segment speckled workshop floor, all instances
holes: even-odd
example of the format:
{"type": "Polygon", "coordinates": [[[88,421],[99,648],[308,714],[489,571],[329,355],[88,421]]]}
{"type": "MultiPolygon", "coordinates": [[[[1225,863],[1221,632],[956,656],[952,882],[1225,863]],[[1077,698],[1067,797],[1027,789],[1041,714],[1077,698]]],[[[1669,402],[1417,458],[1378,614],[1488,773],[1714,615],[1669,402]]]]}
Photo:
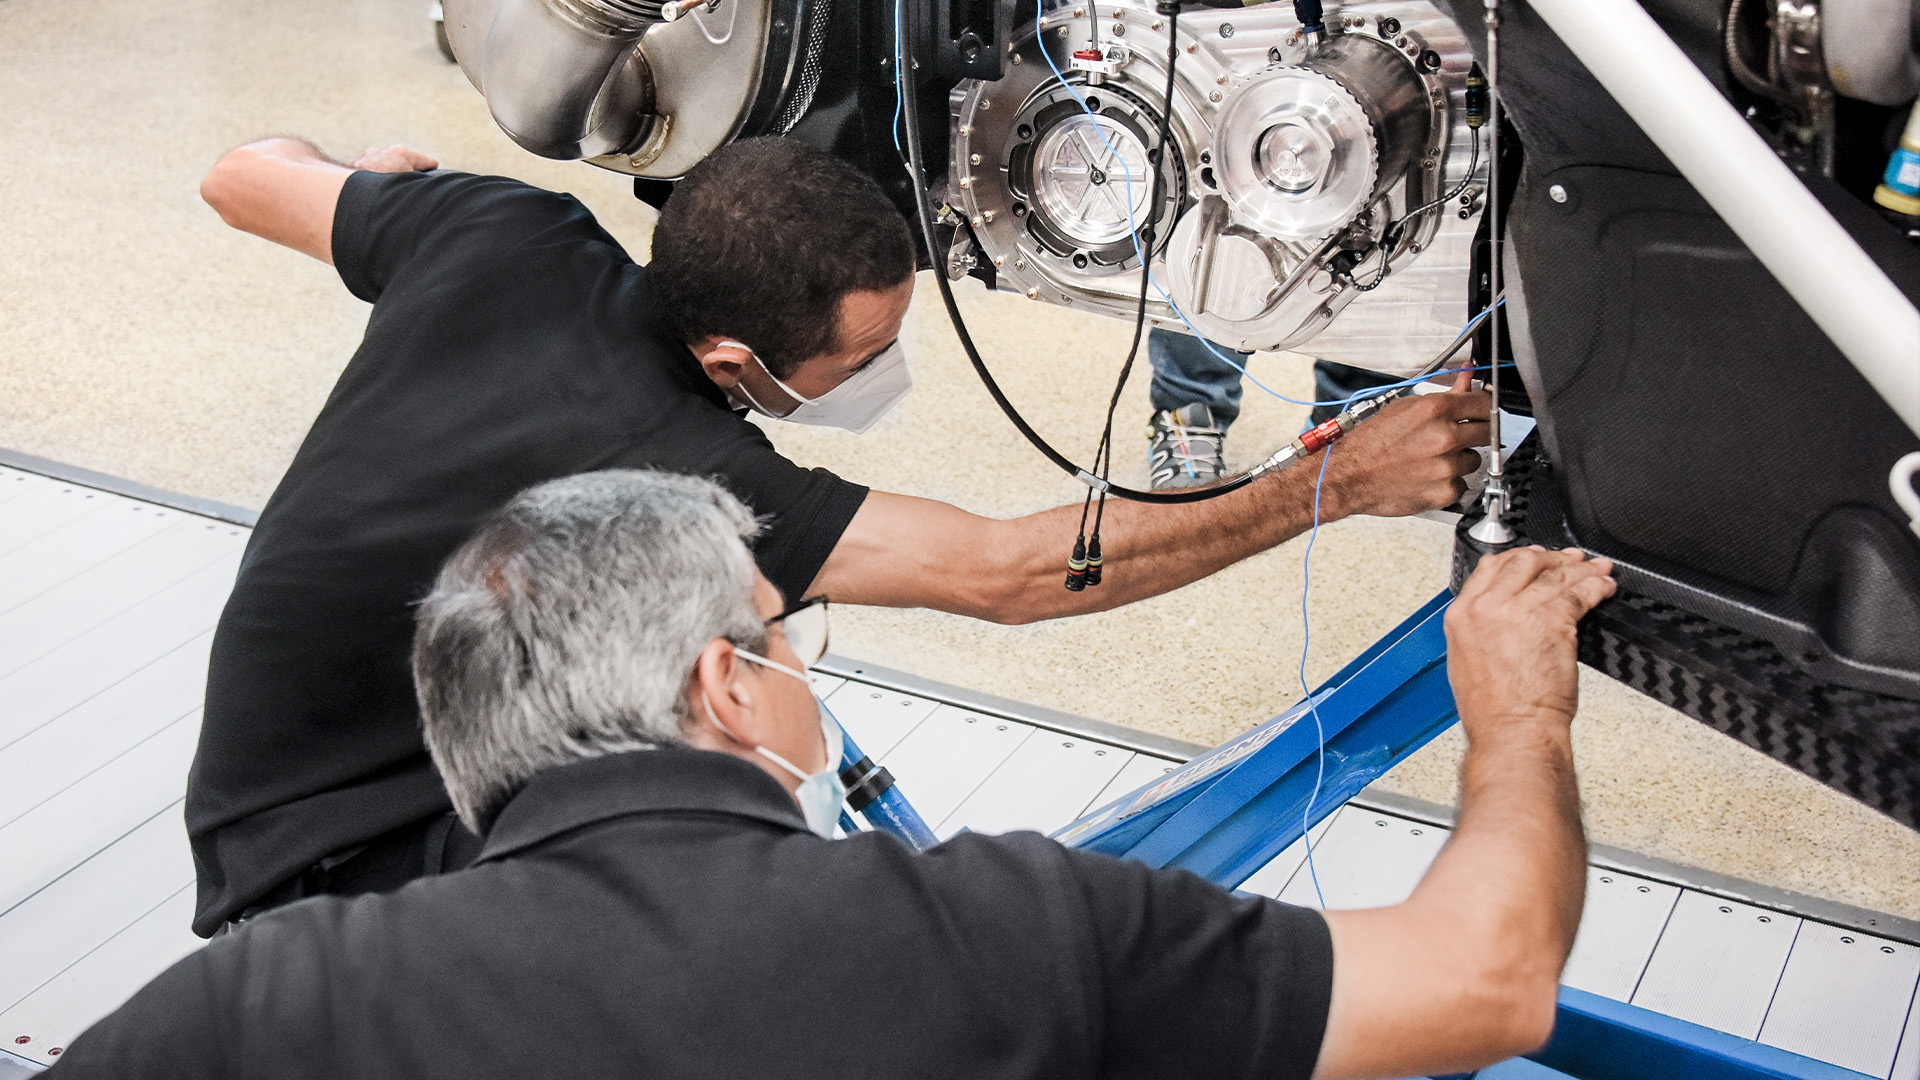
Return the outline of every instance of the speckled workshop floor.
{"type": "MultiPolygon", "coordinates": [[[[435,52],[421,0],[169,0],[0,0],[0,439],[2,446],[220,500],[257,507],[266,499],[359,337],[366,311],[321,263],[228,230],[196,197],[198,177],[224,149],[266,133],[299,133],[347,156],[368,145],[406,142],[462,169],[503,173],[576,194],[642,259],[653,217],[616,175],[525,155],[499,134],[467,80],[435,52]]],[[[859,609],[837,612],[835,650],[944,681],[1211,744],[1270,716],[1299,694],[1303,542],[1294,542],[1166,597],[1107,614],[1011,630],[933,613],[859,609]]],[[[1920,918],[1920,836],[1676,713],[1586,671],[1576,747],[1592,839],[1763,883],[1920,918]]],[[[1073,499],[1080,493],[1012,433],[970,373],[926,281],[906,330],[919,390],[866,437],[775,425],[774,439],[795,458],[887,490],[947,499],[976,512],[1009,516],[1073,499]]],[[[1313,551],[1310,678],[1319,680],[1434,593],[1444,581],[1450,535],[1437,523],[1362,519],[1326,527],[1313,551]]],[[[1099,423],[1096,387],[1111,381],[1128,326],[982,291],[971,283],[961,291],[984,350],[1040,429],[1069,446],[1091,446],[1099,423]]],[[[1386,786],[1435,801],[1451,801],[1459,741],[1445,738],[1388,776],[1386,786]]],[[[1250,464],[1299,424],[1299,411],[1252,393],[1230,455],[1250,464]]],[[[1303,361],[1260,356],[1255,373],[1301,396],[1309,385],[1303,361]]],[[[1146,407],[1138,379],[1119,413],[1126,446],[1136,447],[1146,407]]]]}

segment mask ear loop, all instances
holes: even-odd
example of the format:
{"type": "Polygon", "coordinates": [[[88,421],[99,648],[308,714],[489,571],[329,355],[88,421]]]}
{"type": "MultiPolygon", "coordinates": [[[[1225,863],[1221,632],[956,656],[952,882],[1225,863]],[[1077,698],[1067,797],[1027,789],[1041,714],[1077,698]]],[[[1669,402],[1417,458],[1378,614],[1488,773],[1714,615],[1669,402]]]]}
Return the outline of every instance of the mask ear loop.
{"type": "MultiPolygon", "coordinates": [[[[786,759],[763,745],[752,745],[753,751],[766,757],[804,783],[811,777],[786,759]]],[[[711,722],[721,731],[742,745],[749,745],[720,721],[711,706],[710,700],[703,687],[701,694],[704,706],[711,722]]]]}

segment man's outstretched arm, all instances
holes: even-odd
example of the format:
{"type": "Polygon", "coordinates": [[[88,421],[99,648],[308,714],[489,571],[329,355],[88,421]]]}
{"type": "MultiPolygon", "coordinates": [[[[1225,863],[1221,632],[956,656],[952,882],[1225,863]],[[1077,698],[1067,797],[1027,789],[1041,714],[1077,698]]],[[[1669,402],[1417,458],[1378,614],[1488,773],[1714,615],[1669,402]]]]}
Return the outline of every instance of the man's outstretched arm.
{"type": "Polygon", "coordinates": [[[347,177],[357,170],[394,172],[436,169],[435,159],[399,146],[367,151],[349,165],[333,160],[308,141],[277,136],[247,144],[225,154],[203,179],[199,193],[227,224],[332,264],[332,233],[335,210],[347,177]]]}
{"type": "MultiPolygon", "coordinates": [[[[1190,504],[1150,505],[1109,498],[1103,531],[1103,584],[1077,593],[1064,589],[1065,563],[1079,525],[1079,503],[1007,521],[985,518],[937,501],[877,492],[868,495],[810,589],[843,603],[932,608],[1005,623],[1022,623],[1116,607],[1181,587],[1300,534],[1312,525],[1324,451],[1227,495],[1190,504]]],[[[1319,519],[1324,523],[1357,514],[1401,516],[1450,505],[1465,491],[1462,477],[1478,466],[1476,448],[1489,440],[1488,395],[1461,389],[1394,402],[1333,446],[1319,494],[1319,519]]]]}
{"type": "Polygon", "coordinates": [[[1579,924],[1585,885],[1585,853],[1569,728],[1577,706],[1576,622],[1614,590],[1610,563],[1575,551],[1550,552],[1533,547],[1485,558],[1446,615],[1449,675],[1467,740],[1458,825],[1410,899],[1391,908],[1326,912],[1334,950],[1333,991],[1316,1079],[1341,1080],[1466,1072],[1540,1047],[1552,1032],[1559,977],[1579,924]]]}

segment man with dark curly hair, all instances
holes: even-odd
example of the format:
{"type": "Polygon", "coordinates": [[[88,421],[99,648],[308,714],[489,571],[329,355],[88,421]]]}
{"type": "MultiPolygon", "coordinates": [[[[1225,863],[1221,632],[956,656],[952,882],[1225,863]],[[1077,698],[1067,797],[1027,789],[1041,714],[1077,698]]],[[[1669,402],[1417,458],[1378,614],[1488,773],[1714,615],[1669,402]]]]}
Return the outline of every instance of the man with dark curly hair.
{"type": "MultiPolygon", "coordinates": [[[[507,179],[441,171],[431,158],[397,146],[342,165],[300,139],[273,138],[232,150],[205,177],[201,194],[229,224],[334,264],[350,292],[373,305],[365,336],[261,516],[214,640],[202,734],[188,789],[187,818],[200,883],[194,929],[209,936],[228,923],[310,894],[378,892],[471,861],[479,841],[456,821],[423,743],[408,657],[414,610],[446,556],[515,493],[553,478],[607,468],[646,468],[716,478],[766,523],[752,550],[761,572],[788,598],[827,592],[839,603],[929,607],[1004,622],[1026,622],[1116,606],[1182,586],[1304,531],[1312,521],[1317,456],[1229,496],[1189,506],[1109,505],[1106,516],[1106,585],[1076,594],[1061,588],[1060,544],[1078,507],[995,521],[935,501],[881,493],[786,460],[744,413],[865,431],[912,387],[898,336],[912,293],[916,251],[904,222],[876,185],[844,162],[791,139],[745,140],[722,149],[680,180],[655,229],[653,263],[639,267],[576,200],[507,179]]],[[[1348,439],[1327,469],[1320,517],[1409,514],[1453,503],[1486,438],[1486,396],[1459,392],[1396,403],[1348,439]]]]}

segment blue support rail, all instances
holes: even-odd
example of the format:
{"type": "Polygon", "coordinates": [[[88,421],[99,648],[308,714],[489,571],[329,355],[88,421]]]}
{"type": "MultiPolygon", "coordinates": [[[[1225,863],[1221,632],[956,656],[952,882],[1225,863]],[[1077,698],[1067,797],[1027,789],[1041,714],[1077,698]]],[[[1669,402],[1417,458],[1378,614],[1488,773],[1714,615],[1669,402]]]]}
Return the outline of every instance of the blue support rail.
{"type": "Polygon", "coordinates": [[[1452,596],[1443,591],[1292,709],[1238,739],[1199,756],[1156,782],[1098,809],[1053,835],[1066,845],[1139,860],[1158,867],[1181,867],[1228,887],[1236,886],[1359,791],[1456,722],[1457,714],[1446,678],[1443,618],[1452,596]],[[1325,737],[1324,777],[1319,758],[1322,731],[1325,737]]]}
{"type": "MultiPolygon", "coordinates": [[[[1222,886],[1236,887],[1367,785],[1458,721],[1447,677],[1443,620],[1452,595],[1443,591],[1289,711],[1054,833],[1066,845],[1142,861],[1154,866],[1185,868],[1222,886]],[[1325,745],[1324,775],[1319,775],[1322,731],[1325,745]]],[[[1477,1076],[1495,1080],[1869,1080],[1862,1074],[1579,990],[1562,987],[1553,1039],[1539,1052],[1482,1070],[1477,1076]]]]}

